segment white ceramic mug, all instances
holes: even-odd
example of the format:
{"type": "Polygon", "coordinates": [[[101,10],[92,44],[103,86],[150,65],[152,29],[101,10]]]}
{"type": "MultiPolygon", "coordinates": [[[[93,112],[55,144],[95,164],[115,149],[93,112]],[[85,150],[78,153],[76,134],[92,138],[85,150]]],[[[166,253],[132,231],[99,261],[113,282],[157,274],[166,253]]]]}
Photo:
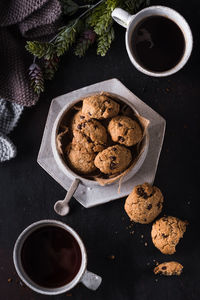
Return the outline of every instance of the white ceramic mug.
{"type": "Polygon", "coordinates": [[[78,234],[69,226],[61,222],[54,220],[42,220],[32,224],[25,229],[19,236],[16,241],[13,252],[13,259],[16,270],[19,276],[24,283],[31,289],[38,293],[48,295],[57,295],[66,292],[70,290],[80,282],[84,284],[88,288],[92,290],[96,290],[100,286],[102,279],[101,277],[95,274],[90,272],[86,270],[87,262],[87,257],[86,250],[82,241],[78,234]],[[80,269],[72,281],[60,287],[54,288],[49,288],[43,287],[39,285],[32,281],[25,271],[22,264],[21,257],[21,253],[22,247],[25,241],[29,235],[37,229],[46,226],[56,226],[62,228],[71,234],[75,239],[78,243],[80,248],[82,257],[80,269]]]}
{"type": "Polygon", "coordinates": [[[176,11],[168,7],[162,6],[151,6],[139,11],[136,15],[131,15],[127,12],[120,8],[116,8],[112,13],[112,16],[115,21],[127,29],[125,39],[127,52],[131,61],[136,68],[143,73],[149,75],[149,76],[162,77],[174,74],[182,68],[187,62],[191,54],[193,46],[193,39],[191,30],[188,24],[184,18],[176,11]],[[146,69],[138,63],[137,59],[134,56],[131,46],[131,40],[133,32],[139,22],[146,18],[153,16],[162,16],[168,18],[177,24],[181,30],[184,36],[185,40],[185,49],[182,57],[178,64],[171,69],[167,70],[163,72],[154,72],[146,69]]]}

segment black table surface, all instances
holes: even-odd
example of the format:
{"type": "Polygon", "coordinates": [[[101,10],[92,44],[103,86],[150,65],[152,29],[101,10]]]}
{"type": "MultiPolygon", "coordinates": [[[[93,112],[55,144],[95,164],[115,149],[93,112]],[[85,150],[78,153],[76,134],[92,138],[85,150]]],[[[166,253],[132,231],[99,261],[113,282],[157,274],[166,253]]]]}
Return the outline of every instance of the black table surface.
{"type": "Polygon", "coordinates": [[[171,1],[157,0],[150,3],[166,5],[177,10],[185,16],[191,26],[194,37],[194,49],[190,60],[183,70],[172,76],[164,78],[157,78],[149,77],[137,71],[131,64],[126,52],[124,38],[125,30],[116,24],[116,38],[111,49],[105,58],[97,56],[92,48],[82,60],[70,54],[63,57],[62,62],[54,80],[47,85],[46,91],[42,96],[36,106],[25,110],[17,127],[11,136],[18,149],[18,154],[16,158],[0,165],[0,300],[41,300],[49,297],[34,293],[22,284],[14,269],[12,258],[13,247],[17,237],[24,228],[33,222],[43,219],[54,219],[63,221],[73,227],[81,236],[86,246],[88,254],[88,269],[100,275],[103,279],[102,284],[96,292],[91,291],[80,284],[69,292],[52,298],[56,299],[93,300],[111,299],[120,300],[141,300],[158,299],[195,300],[200,299],[200,250],[199,227],[199,170],[200,166],[199,153],[199,96],[200,92],[199,71],[200,62],[199,55],[199,32],[200,4],[195,0],[186,1],[181,0],[171,1]],[[120,199],[103,205],[88,209],[82,207],[74,198],[71,202],[71,213],[65,217],[60,217],[53,212],[53,205],[55,201],[64,197],[66,191],[57,183],[38,165],[36,161],[49,108],[52,98],[85,86],[111,78],[117,78],[140,98],[165,118],[167,122],[166,133],[155,180],[155,184],[162,190],[165,199],[164,208],[162,214],[172,215],[190,221],[187,231],[177,247],[176,253],[171,256],[162,255],[153,245],[150,237],[151,225],[143,225],[137,224],[130,228],[130,222],[123,208],[125,199],[120,199]],[[179,277],[156,277],[152,272],[155,262],[176,260],[183,264],[185,272],[179,277]]]}

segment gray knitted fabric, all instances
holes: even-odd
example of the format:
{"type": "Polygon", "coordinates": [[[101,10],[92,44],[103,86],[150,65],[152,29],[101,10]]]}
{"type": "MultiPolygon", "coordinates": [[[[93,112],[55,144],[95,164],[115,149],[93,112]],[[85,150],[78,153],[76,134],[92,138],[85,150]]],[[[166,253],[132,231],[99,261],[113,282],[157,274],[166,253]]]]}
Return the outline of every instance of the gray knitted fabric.
{"type": "Polygon", "coordinates": [[[39,98],[30,85],[28,74],[28,69],[32,62],[33,58],[25,49],[25,45],[26,39],[30,40],[37,39],[41,41],[46,41],[50,35],[55,34],[55,33],[61,24],[61,6],[59,0],[0,0],[0,65],[1,69],[0,74],[0,162],[8,160],[16,155],[16,148],[12,142],[7,136],[13,129],[16,125],[23,110],[23,106],[30,106],[35,104],[39,98]]]}
{"type": "Polygon", "coordinates": [[[58,28],[61,24],[61,6],[59,0],[0,0],[0,64],[1,68],[0,77],[0,98],[25,106],[30,106],[35,104],[39,98],[38,95],[33,92],[28,75],[28,69],[32,62],[33,58],[25,49],[25,44],[26,40],[35,40],[46,41],[50,35],[55,34],[58,28]]]}
{"type": "Polygon", "coordinates": [[[11,103],[5,100],[1,99],[0,100],[0,162],[3,162],[12,158],[16,156],[16,148],[14,144],[12,142],[7,136],[14,128],[16,126],[21,114],[23,110],[23,106],[13,103],[11,103]]]}

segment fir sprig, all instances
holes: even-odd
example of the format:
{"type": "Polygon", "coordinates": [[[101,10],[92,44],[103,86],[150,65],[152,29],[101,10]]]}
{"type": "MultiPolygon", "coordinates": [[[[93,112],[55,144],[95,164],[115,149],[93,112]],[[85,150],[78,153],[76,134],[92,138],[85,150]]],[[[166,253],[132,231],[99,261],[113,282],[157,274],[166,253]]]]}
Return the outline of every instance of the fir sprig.
{"type": "Polygon", "coordinates": [[[72,24],[67,27],[63,29],[57,37],[55,41],[56,48],[56,52],[58,57],[62,55],[69,50],[70,46],[75,42],[77,33],[79,32],[80,28],[80,22],[79,20],[75,20],[72,24]]]}
{"type": "Polygon", "coordinates": [[[48,42],[31,41],[27,41],[26,48],[38,61],[38,64],[33,63],[30,68],[29,73],[31,81],[31,85],[36,93],[39,94],[44,90],[44,79],[52,79],[57,69],[58,69],[59,57],[63,55],[75,44],[74,54],[80,57],[84,56],[88,48],[93,44],[96,39],[97,43],[97,55],[105,56],[110,47],[115,36],[112,17],[112,12],[116,7],[120,7],[132,13],[136,13],[141,8],[149,4],[149,0],[84,0],[85,4],[81,5],[75,0],[60,0],[62,7],[63,14],[71,16],[78,12],[81,9],[87,9],[68,24],[59,29],[58,33],[48,42]],[[43,71],[42,69],[39,65],[43,66],[43,71]]]}
{"type": "Polygon", "coordinates": [[[111,44],[114,39],[115,35],[114,30],[115,29],[111,26],[106,32],[99,36],[98,41],[97,50],[97,54],[103,56],[105,56],[110,47],[111,44]]]}
{"type": "Polygon", "coordinates": [[[89,29],[88,29],[83,32],[76,45],[75,48],[74,52],[76,56],[83,57],[90,46],[94,43],[96,36],[95,32],[93,30],[89,29]]]}
{"type": "Polygon", "coordinates": [[[50,43],[52,42],[47,42],[31,41],[27,41],[26,48],[30,53],[39,58],[45,57],[43,58],[48,59],[49,59],[54,55],[55,49],[54,44],[50,43]]]}

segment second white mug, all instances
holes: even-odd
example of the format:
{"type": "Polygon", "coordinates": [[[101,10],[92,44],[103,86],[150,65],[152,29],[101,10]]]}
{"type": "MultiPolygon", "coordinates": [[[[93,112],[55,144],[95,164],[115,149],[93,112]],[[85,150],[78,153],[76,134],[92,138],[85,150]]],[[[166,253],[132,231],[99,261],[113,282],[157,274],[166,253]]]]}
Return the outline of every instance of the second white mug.
{"type": "Polygon", "coordinates": [[[122,26],[126,28],[126,35],[125,39],[126,47],[129,57],[134,66],[140,71],[145,74],[150,76],[161,77],[171,75],[175,73],[181,69],[187,62],[191,54],[193,46],[193,39],[191,30],[188,24],[184,18],[176,11],[168,7],[162,6],[151,6],[139,11],[136,15],[131,15],[127,12],[120,8],[116,8],[112,13],[113,19],[122,26]],[[132,37],[134,30],[139,23],[145,19],[149,17],[153,17],[154,16],[160,16],[165,17],[169,19],[179,26],[182,32],[185,40],[185,48],[182,56],[179,62],[172,68],[168,70],[160,72],[151,71],[146,68],[139,63],[134,54],[131,45],[132,37]]]}

